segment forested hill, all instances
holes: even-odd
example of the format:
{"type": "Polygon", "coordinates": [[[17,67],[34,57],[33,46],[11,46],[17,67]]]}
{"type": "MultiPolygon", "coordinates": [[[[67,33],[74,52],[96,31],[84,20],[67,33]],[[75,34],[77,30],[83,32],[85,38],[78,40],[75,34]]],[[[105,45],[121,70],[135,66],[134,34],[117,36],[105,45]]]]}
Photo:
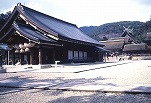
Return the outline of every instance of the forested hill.
{"type": "Polygon", "coordinates": [[[106,39],[118,37],[122,35],[124,28],[125,26],[126,28],[129,27],[129,29],[133,29],[133,34],[134,32],[135,37],[141,41],[144,41],[142,40],[146,37],[144,37],[147,32],[151,32],[151,21],[148,21],[144,23],[145,22],[133,21],[124,21],[120,22],[117,22],[104,24],[99,26],[93,26],[87,27],[89,26],[80,27],[81,30],[86,34],[95,39],[99,41],[100,40],[104,40],[104,38],[108,38],[106,39]]]}
{"type": "Polygon", "coordinates": [[[82,26],[84,27],[80,27],[80,28],[84,33],[89,35],[93,30],[97,28],[97,26],[82,26]]]}

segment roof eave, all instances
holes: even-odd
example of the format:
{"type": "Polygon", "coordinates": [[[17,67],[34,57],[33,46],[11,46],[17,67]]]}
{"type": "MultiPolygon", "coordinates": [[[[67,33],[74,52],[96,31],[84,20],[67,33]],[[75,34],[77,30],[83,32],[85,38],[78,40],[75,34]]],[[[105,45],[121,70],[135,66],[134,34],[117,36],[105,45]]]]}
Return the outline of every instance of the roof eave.
{"type": "Polygon", "coordinates": [[[60,39],[58,40],[65,41],[75,43],[87,45],[93,46],[97,46],[102,47],[106,45],[92,43],[88,42],[81,41],[69,38],[64,37],[60,37],[60,39]]]}

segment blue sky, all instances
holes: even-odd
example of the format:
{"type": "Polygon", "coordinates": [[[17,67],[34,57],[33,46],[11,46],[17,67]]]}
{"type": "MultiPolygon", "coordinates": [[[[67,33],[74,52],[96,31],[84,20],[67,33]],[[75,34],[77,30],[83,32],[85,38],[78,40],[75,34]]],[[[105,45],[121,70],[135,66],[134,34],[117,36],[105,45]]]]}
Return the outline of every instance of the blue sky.
{"type": "Polygon", "coordinates": [[[1,0],[0,7],[0,13],[5,13],[8,11],[12,11],[15,5],[19,2],[26,6],[44,13],[62,20],[75,24],[79,27],[84,26],[89,26],[93,25],[94,26],[98,26],[106,23],[122,21],[140,21],[144,22],[149,20],[150,19],[151,11],[151,0],[1,0]]]}

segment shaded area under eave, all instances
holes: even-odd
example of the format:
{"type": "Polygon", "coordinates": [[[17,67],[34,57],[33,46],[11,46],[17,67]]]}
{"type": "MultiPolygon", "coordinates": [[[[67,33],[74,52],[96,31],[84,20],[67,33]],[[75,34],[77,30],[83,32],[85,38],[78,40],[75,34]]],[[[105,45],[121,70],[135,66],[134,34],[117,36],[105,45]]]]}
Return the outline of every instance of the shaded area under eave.
{"type": "Polygon", "coordinates": [[[58,43],[54,40],[44,35],[38,31],[31,27],[27,25],[20,24],[16,25],[18,24],[13,24],[13,26],[15,29],[16,30],[20,32],[23,37],[32,41],[39,43],[45,43],[56,44],[58,43]]]}
{"type": "Polygon", "coordinates": [[[108,53],[111,52],[111,51],[101,47],[96,46],[95,49],[96,50],[104,53],[108,53]]]}

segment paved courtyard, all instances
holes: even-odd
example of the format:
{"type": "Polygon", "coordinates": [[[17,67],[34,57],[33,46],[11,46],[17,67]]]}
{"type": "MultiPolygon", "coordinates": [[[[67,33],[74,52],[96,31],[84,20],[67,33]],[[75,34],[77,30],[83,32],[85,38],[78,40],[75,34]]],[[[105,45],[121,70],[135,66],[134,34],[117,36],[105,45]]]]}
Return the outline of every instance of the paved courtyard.
{"type": "MultiPolygon", "coordinates": [[[[126,98],[126,97],[122,95],[133,96],[131,95],[134,94],[138,94],[132,97],[134,100],[139,98],[146,98],[141,100],[151,101],[151,98],[149,94],[151,94],[151,61],[149,60],[143,60],[139,61],[123,61],[114,63],[110,63],[96,64],[95,65],[91,64],[75,66],[67,66],[63,67],[42,69],[29,71],[29,70],[24,71],[15,73],[0,73],[0,83],[2,94],[3,95],[8,96],[9,94],[8,90],[5,91],[6,87],[8,88],[13,87],[18,87],[19,90],[22,94],[24,91],[19,89],[25,89],[25,91],[29,92],[35,92],[40,91],[41,94],[43,89],[47,89],[51,93],[55,91],[55,92],[64,91],[65,94],[69,92],[74,94],[78,92],[78,96],[83,95],[85,95],[84,98],[89,98],[90,95],[98,94],[96,96],[104,98],[104,96],[108,95],[112,98],[111,94],[114,98],[118,98],[117,95],[121,97],[126,98]],[[133,93],[129,95],[128,95],[129,93],[133,93]],[[5,95],[5,92],[6,92],[7,95],[5,95]],[[136,96],[141,95],[140,97],[136,96]]],[[[70,96],[68,97],[72,97],[77,96],[77,95],[73,95],[73,96],[69,94],[70,96]]],[[[15,91],[16,89],[15,90],[11,89],[11,90],[15,91]]],[[[80,98],[82,99],[82,97],[78,97],[80,98]]],[[[59,94],[60,95],[63,93],[59,94]]],[[[5,100],[3,97],[2,98],[5,100]]]]}

